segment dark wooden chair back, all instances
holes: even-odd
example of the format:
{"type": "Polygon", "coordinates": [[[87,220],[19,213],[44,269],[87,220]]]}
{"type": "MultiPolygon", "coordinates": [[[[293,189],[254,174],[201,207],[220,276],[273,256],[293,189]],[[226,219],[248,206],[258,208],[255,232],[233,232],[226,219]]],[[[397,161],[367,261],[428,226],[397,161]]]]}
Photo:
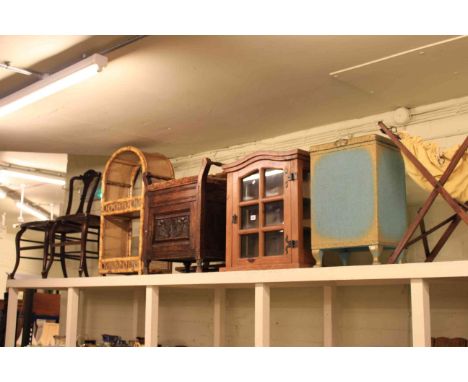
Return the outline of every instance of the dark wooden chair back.
{"type": "Polygon", "coordinates": [[[69,186],[68,205],[67,203],[66,215],[70,215],[72,211],[74,187],[76,181],[81,181],[83,186],[79,201],[78,208],[72,213],[77,214],[82,214],[84,213],[89,214],[91,210],[95,195],[97,189],[101,180],[101,173],[91,169],[79,176],[75,176],[70,179],[69,186]]]}

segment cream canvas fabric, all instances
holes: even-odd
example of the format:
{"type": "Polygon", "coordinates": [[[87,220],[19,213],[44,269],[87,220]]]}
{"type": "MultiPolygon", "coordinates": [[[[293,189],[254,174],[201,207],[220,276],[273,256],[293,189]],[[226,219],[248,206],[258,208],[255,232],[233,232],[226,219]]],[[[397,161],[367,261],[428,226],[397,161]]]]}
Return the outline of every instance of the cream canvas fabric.
{"type": "MultiPolygon", "coordinates": [[[[402,142],[428,170],[438,181],[451,161],[459,146],[458,145],[442,151],[436,143],[424,141],[421,137],[411,135],[404,131],[398,132],[402,142]]],[[[462,203],[468,202],[468,153],[465,152],[458,164],[444,185],[444,187],[451,196],[462,203]]],[[[432,191],[433,187],[405,155],[403,155],[406,171],[411,178],[420,186],[428,191],[432,191]]]]}

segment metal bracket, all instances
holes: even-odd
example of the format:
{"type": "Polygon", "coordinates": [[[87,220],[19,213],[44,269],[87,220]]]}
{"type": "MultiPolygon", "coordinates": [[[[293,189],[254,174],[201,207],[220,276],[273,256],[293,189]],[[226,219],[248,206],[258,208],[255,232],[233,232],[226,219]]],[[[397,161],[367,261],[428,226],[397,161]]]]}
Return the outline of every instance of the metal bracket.
{"type": "Polygon", "coordinates": [[[285,239],[286,245],[285,250],[287,254],[289,248],[297,248],[298,246],[298,241],[296,240],[288,240],[288,236],[287,235],[285,239]]]}
{"type": "Polygon", "coordinates": [[[10,61],[5,61],[2,63],[0,63],[0,68],[11,71],[12,72],[29,76],[33,75],[34,76],[40,79],[46,78],[45,77],[49,74],[45,73],[42,73],[31,70],[25,69],[10,65],[10,61]]]}
{"type": "Polygon", "coordinates": [[[297,180],[297,173],[293,172],[291,173],[287,176],[287,180],[289,181],[293,181],[297,180]]]}

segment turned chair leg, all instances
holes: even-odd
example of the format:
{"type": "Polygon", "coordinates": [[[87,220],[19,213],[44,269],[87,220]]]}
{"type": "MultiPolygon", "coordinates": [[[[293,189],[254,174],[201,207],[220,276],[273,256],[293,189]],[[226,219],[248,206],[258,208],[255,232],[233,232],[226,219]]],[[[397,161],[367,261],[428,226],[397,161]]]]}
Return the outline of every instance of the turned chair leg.
{"type": "Polygon", "coordinates": [[[209,260],[205,260],[203,261],[202,270],[204,272],[208,272],[209,270],[210,261],[209,260]]]}
{"type": "Polygon", "coordinates": [[[184,272],[186,273],[190,273],[191,263],[193,262],[189,261],[184,261],[183,263],[185,268],[184,272]]]}
{"type": "Polygon", "coordinates": [[[314,250],[312,250],[312,254],[316,261],[315,267],[321,267],[322,265],[323,256],[324,254],[322,250],[316,249],[314,250]]]}
{"type": "Polygon", "coordinates": [[[51,248],[49,250],[48,256],[45,257],[48,258],[48,263],[46,260],[46,265],[47,266],[43,267],[42,276],[43,278],[47,278],[49,272],[54,262],[55,256],[55,244],[56,228],[54,224],[47,234],[47,239],[48,237],[47,244],[48,242],[47,248],[51,248]]]}
{"type": "Polygon", "coordinates": [[[341,263],[343,266],[347,266],[349,262],[349,258],[350,254],[349,252],[342,252],[344,253],[340,253],[339,255],[341,263]]]}
{"type": "Polygon", "coordinates": [[[15,274],[19,266],[20,260],[20,252],[21,252],[20,248],[21,242],[21,238],[24,233],[26,230],[26,228],[21,228],[16,235],[15,239],[16,251],[16,258],[14,267],[12,271],[8,276],[9,279],[14,279],[15,274]]]}
{"type": "Polygon", "coordinates": [[[42,262],[42,270],[41,272],[42,278],[47,278],[48,274],[47,265],[49,254],[49,250],[51,237],[49,236],[49,232],[47,229],[44,233],[43,257],[42,262]]]}
{"type": "Polygon", "coordinates": [[[143,274],[149,274],[149,271],[151,260],[147,259],[145,259],[144,263],[143,274]]]}
{"type": "Polygon", "coordinates": [[[373,258],[373,265],[381,264],[380,259],[379,259],[381,254],[383,253],[384,247],[381,245],[370,245],[369,248],[373,258]]]}
{"type": "Polygon", "coordinates": [[[66,279],[68,277],[66,267],[66,253],[65,249],[66,235],[67,234],[63,233],[60,236],[60,261],[63,275],[66,279]]]}
{"type": "Polygon", "coordinates": [[[201,259],[197,259],[196,262],[197,266],[196,264],[196,273],[200,273],[203,272],[203,260],[201,259]]]}
{"type": "Polygon", "coordinates": [[[87,222],[83,224],[81,234],[81,242],[80,259],[79,276],[81,277],[84,272],[85,277],[89,277],[87,266],[86,258],[87,250],[87,241],[88,229],[89,225],[87,222]]]}

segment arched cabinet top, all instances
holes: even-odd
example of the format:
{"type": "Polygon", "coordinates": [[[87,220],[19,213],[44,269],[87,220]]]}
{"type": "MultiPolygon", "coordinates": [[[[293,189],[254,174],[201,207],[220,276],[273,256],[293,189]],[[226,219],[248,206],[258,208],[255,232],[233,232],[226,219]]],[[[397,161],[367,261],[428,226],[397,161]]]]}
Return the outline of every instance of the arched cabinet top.
{"type": "Polygon", "coordinates": [[[137,177],[145,173],[151,174],[154,178],[169,179],[174,179],[174,171],[170,160],[163,155],[158,153],[146,153],[135,147],[131,146],[127,146],[119,149],[114,152],[107,162],[104,170],[103,181],[103,201],[109,201],[116,200],[121,198],[135,196],[134,191],[138,188],[143,188],[145,184],[135,184],[137,177]]]}
{"type": "Polygon", "coordinates": [[[261,151],[250,154],[235,162],[228,164],[222,166],[223,170],[227,173],[234,172],[244,168],[254,163],[261,161],[289,161],[297,159],[303,159],[307,161],[309,160],[309,154],[306,150],[295,149],[293,150],[285,151],[281,152],[271,151],[261,151]]]}

